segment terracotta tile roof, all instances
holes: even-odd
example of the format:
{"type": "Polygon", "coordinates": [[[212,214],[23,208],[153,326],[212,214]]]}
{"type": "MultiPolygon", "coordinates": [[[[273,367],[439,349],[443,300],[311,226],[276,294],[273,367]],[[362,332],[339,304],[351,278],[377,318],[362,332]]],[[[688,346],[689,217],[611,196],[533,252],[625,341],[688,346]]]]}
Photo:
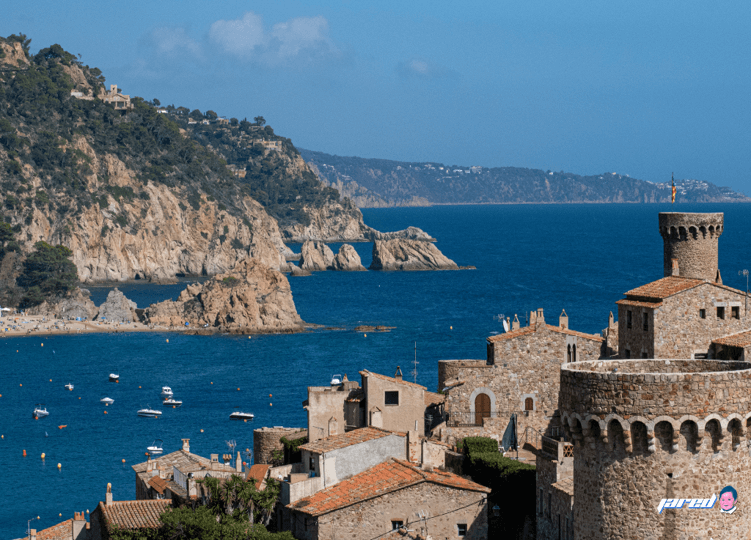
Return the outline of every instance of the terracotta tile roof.
{"type": "Polygon", "coordinates": [[[751,330],[725,336],[712,340],[713,343],[721,345],[736,347],[745,347],[751,345],[751,330]]]}
{"type": "MultiPolygon", "coordinates": [[[[190,452],[186,452],[181,449],[153,460],[154,466],[169,472],[171,474],[173,466],[177,467],[181,472],[187,473],[211,468],[211,460],[190,452]]],[[[234,466],[220,462],[215,465],[219,471],[231,472],[235,470],[234,466]]],[[[147,471],[147,462],[143,462],[132,466],[132,469],[137,473],[142,473],[147,471]]]]}
{"type": "Polygon", "coordinates": [[[618,305],[626,305],[628,306],[639,307],[656,308],[662,306],[662,302],[646,302],[642,301],[625,299],[622,299],[615,302],[618,305]]]}
{"type": "Polygon", "coordinates": [[[426,391],[424,395],[424,402],[426,407],[437,404],[443,403],[445,400],[445,395],[437,393],[431,392],[426,391]]]}
{"type": "Polygon", "coordinates": [[[319,516],[344,507],[381,496],[394,491],[425,482],[429,482],[454,488],[485,493],[490,493],[490,489],[450,473],[435,471],[423,471],[405,461],[393,458],[388,461],[380,464],[339,483],[288,505],[287,508],[314,516],[319,516]]]}
{"type": "Polygon", "coordinates": [[[71,540],[73,537],[73,522],[72,518],[48,528],[37,532],[36,536],[37,540],[71,540]]]}
{"type": "Polygon", "coordinates": [[[574,494],[574,482],[573,477],[566,477],[554,483],[553,482],[552,486],[566,493],[571,496],[575,495],[574,494]]]}
{"type": "Polygon", "coordinates": [[[171,505],[171,501],[168,499],[154,500],[114,501],[108,505],[101,502],[99,503],[106,526],[110,531],[113,526],[123,529],[153,529],[158,528],[162,525],[159,516],[167,510],[171,505]]]}
{"type": "Polygon", "coordinates": [[[168,481],[158,476],[154,476],[148,481],[148,485],[155,489],[158,493],[163,494],[167,486],[168,481]]]}
{"type": "MultiPolygon", "coordinates": [[[[487,338],[487,342],[499,342],[517,338],[534,333],[536,328],[529,326],[521,328],[505,333],[491,336],[487,338]]],[[[575,331],[570,329],[546,324],[547,330],[563,334],[580,337],[594,341],[604,341],[601,336],[575,331]]]]}
{"type": "Polygon", "coordinates": [[[363,370],[358,373],[363,377],[367,377],[372,376],[379,379],[384,380],[395,383],[400,384],[406,385],[426,390],[426,387],[404,380],[399,380],[395,378],[371,372],[367,370],[363,370]]]}
{"type": "Polygon", "coordinates": [[[268,464],[253,464],[250,468],[246,477],[246,481],[249,481],[253,480],[255,485],[256,489],[260,489],[262,484],[265,479],[269,469],[272,467],[268,464]]]}
{"type": "Polygon", "coordinates": [[[633,297],[659,299],[663,299],[705,283],[711,283],[706,281],[698,279],[686,278],[675,276],[668,276],[626,292],[626,297],[633,297]]]}
{"type": "Polygon", "coordinates": [[[396,434],[386,430],[372,427],[365,427],[341,434],[332,436],[307,443],[299,448],[318,454],[327,452],[365,442],[378,439],[396,434]]]}

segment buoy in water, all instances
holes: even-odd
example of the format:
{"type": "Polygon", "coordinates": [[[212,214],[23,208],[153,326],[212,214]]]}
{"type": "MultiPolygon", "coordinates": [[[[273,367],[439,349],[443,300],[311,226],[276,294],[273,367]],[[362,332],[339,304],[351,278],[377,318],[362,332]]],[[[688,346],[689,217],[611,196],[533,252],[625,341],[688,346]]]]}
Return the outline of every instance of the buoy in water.
{"type": "Polygon", "coordinates": [[[367,337],[367,334],[364,334],[364,337],[367,337]]]}
{"type": "Polygon", "coordinates": [[[22,387],[22,384],[19,384],[20,387],[22,387]]]}
{"type": "Polygon", "coordinates": [[[450,326],[450,329],[453,330],[453,326],[450,326]]]}
{"type": "Polygon", "coordinates": [[[105,409],[104,414],[107,414],[107,412],[105,409]]]}
{"type": "Polygon", "coordinates": [[[68,426],[66,425],[59,425],[58,428],[61,429],[65,428],[68,426]]]}
{"type": "Polygon", "coordinates": [[[46,454],[44,453],[41,454],[41,459],[44,460],[46,456],[46,454]]]}
{"type": "Polygon", "coordinates": [[[169,339],[166,339],[166,342],[169,343],[169,339]]]}
{"type": "Polygon", "coordinates": [[[25,448],[23,451],[23,457],[26,457],[27,454],[25,448]]]}
{"type": "Polygon", "coordinates": [[[139,386],[139,389],[141,389],[141,386],[139,386]]]}
{"type": "Polygon", "coordinates": [[[247,423],[247,419],[244,419],[244,422],[247,423]]]}
{"type": "Polygon", "coordinates": [[[124,459],[122,459],[122,463],[125,463],[127,461],[124,459]]]}
{"type": "Polygon", "coordinates": [[[270,399],[272,396],[272,394],[269,394],[270,399]]]}
{"type": "Polygon", "coordinates": [[[44,344],[42,342],[41,346],[43,347],[44,344]]]}
{"type": "Polygon", "coordinates": [[[205,431],[202,429],[199,431],[202,433],[205,431]]]}
{"type": "Polygon", "coordinates": [[[51,382],[52,382],[52,379],[48,380],[51,382]]]}
{"type": "Polygon", "coordinates": [[[237,388],[238,391],[240,391],[240,388],[237,388]]]}
{"type": "Polygon", "coordinates": [[[268,405],[273,406],[273,404],[271,403],[268,405]]]}
{"type": "Polygon", "coordinates": [[[61,469],[61,463],[58,463],[57,466],[58,469],[61,469]]]}

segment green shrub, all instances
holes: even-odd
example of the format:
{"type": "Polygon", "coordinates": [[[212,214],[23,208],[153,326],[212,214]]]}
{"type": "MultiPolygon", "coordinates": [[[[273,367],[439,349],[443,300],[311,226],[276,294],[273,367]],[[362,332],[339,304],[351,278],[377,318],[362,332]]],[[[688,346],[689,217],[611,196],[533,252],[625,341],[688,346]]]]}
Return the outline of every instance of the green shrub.
{"type": "Polygon", "coordinates": [[[491,453],[493,452],[498,453],[498,442],[492,438],[484,437],[468,437],[463,439],[461,448],[465,455],[470,456],[480,453],[491,453]]]}
{"type": "Polygon", "coordinates": [[[233,249],[239,250],[243,250],[246,248],[245,247],[242,242],[238,239],[237,238],[233,238],[230,244],[233,249]]]}
{"type": "Polygon", "coordinates": [[[302,460],[300,447],[308,442],[308,437],[305,436],[297,439],[290,440],[285,437],[281,437],[280,441],[284,446],[284,463],[286,464],[298,462],[302,460]]]}

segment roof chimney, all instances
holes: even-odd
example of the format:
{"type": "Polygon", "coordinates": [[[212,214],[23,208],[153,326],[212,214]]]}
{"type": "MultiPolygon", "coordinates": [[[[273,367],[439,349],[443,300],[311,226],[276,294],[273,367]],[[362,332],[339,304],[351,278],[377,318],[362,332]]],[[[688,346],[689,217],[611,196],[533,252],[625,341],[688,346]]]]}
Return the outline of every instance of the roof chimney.
{"type": "Polygon", "coordinates": [[[399,366],[397,366],[397,369],[394,378],[397,380],[401,381],[403,377],[402,372],[399,366]]]}
{"type": "Polygon", "coordinates": [[[516,330],[520,328],[520,322],[516,313],[515,316],[511,326],[512,330],[516,330]]]}
{"type": "Polygon", "coordinates": [[[717,271],[715,282],[716,283],[721,285],[722,284],[722,280],[719,268],[717,271]]]}
{"type": "Polygon", "coordinates": [[[187,438],[183,438],[182,441],[182,451],[187,452],[189,453],[190,451],[189,439],[187,438]]]}
{"type": "Polygon", "coordinates": [[[37,533],[36,529],[31,529],[30,528],[29,533],[30,540],[36,540],[37,538],[37,533]]]}
{"type": "Polygon", "coordinates": [[[236,469],[238,473],[241,473],[242,471],[242,460],[240,452],[238,450],[236,460],[236,469]]]}
{"type": "Polygon", "coordinates": [[[559,317],[559,327],[563,329],[567,329],[568,327],[568,317],[564,309],[559,317]]]}
{"type": "Polygon", "coordinates": [[[672,258],[671,261],[671,276],[680,276],[679,265],[679,263],[677,258],[672,258]]]}
{"type": "Polygon", "coordinates": [[[107,486],[105,502],[105,505],[112,505],[113,502],[111,488],[111,483],[108,483],[107,486]]]}

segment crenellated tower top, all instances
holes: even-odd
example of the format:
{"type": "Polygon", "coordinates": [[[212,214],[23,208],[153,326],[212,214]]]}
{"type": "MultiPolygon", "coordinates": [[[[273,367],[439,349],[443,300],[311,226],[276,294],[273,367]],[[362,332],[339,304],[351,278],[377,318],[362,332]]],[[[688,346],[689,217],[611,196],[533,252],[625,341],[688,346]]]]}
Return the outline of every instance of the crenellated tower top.
{"type": "Polygon", "coordinates": [[[711,281],[718,281],[718,240],[723,231],[724,223],[724,213],[671,213],[659,213],[659,229],[664,241],[664,277],[676,275],[682,277],[703,279],[711,281]]]}

